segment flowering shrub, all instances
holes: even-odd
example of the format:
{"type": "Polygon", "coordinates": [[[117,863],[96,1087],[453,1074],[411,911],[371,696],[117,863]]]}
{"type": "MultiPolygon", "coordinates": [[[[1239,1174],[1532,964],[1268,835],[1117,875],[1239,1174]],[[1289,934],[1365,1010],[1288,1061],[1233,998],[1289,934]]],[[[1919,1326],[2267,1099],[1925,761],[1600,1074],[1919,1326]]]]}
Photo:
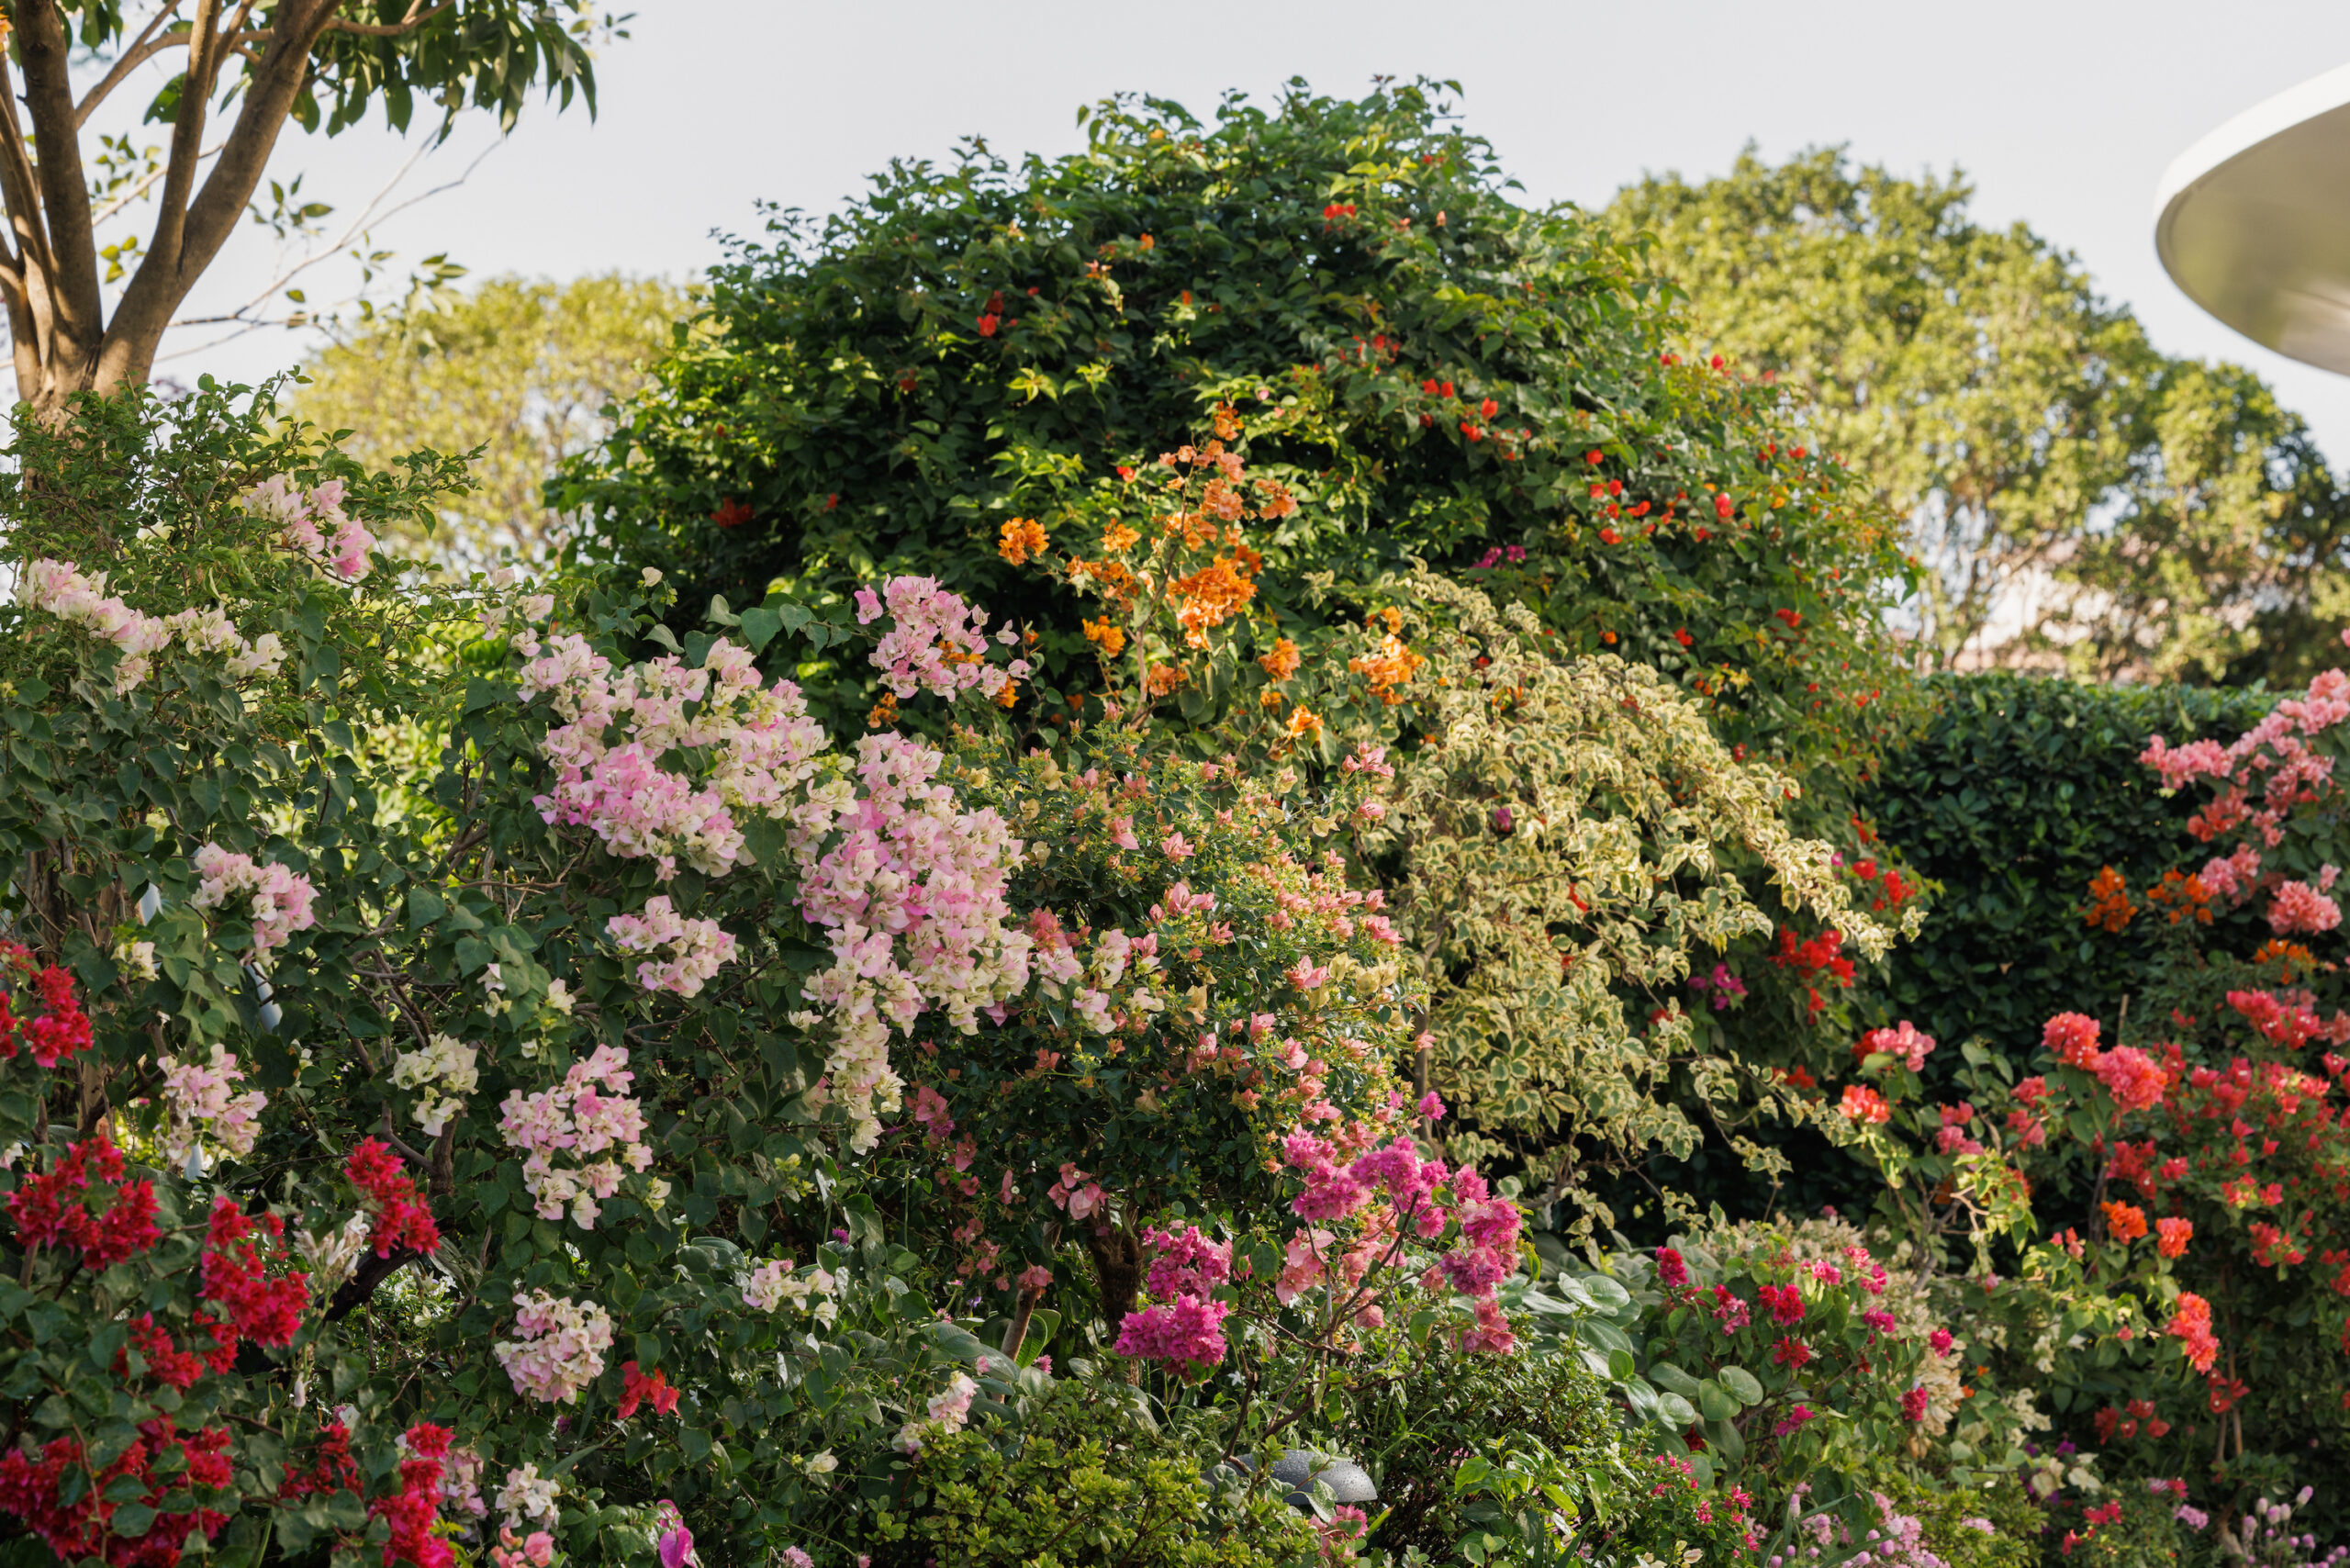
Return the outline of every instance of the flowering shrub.
{"type": "MultiPolygon", "coordinates": [[[[1856,768],[1877,725],[1903,705],[1900,659],[1875,632],[1877,587],[1903,577],[1893,521],[1874,512],[1858,478],[1804,444],[1769,384],[1673,353],[1673,320],[1639,254],[1590,218],[1513,204],[1488,146],[1458,128],[1431,83],[1392,84],[1353,101],[1292,91],[1269,107],[1229,97],[1205,124],[1168,102],[1108,101],[1086,112],[1087,151],[1016,167],[974,148],[950,166],[905,163],[816,230],[780,221],[769,246],[746,245],[714,276],[711,330],[661,365],[609,452],[578,466],[573,492],[628,559],[743,603],[781,577],[847,601],[856,560],[954,584],[1035,622],[1045,688],[1087,690],[1094,611],[1022,568],[1040,557],[1064,586],[1114,517],[1135,532],[1156,461],[1194,442],[1204,397],[1234,405],[1258,477],[1280,482],[1296,512],[1250,556],[1220,549],[1185,570],[1196,628],[1274,610],[1251,655],[1279,657],[1279,637],[1355,624],[1393,602],[1375,579],[1412,556],[1532,606],[1567,654],[1611,654],[1660,668],[1724,724],[1727,741],[1810,768],[1856,768]],[[911,419],[927,431],[924,461],[907,465],[897,431],[911,419]],[[793,441],[751,437],[785,418],[793,441]]],[[[1359,651],[1370,686],[1394,688],[1409,663],[1378,636],[1359,651]]],[[[872,700],[862,680],[824,716],[841,729],[872,700]]],[[[1179,701],[1219,702],[1225,689],[1193,682],[1179,701]]]]}

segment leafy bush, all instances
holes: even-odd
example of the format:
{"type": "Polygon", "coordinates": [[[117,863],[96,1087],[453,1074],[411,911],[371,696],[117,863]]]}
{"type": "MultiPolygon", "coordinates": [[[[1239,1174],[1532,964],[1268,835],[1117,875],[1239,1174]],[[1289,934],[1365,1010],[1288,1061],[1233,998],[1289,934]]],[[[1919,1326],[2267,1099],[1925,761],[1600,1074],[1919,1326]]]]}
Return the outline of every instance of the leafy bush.
{"type": "Polygon", "coordinates": [[[1085,153],[1012,167],[973,144],[946,167],[901,162],[821,228],[789,216],[714,273],[707,326],[661,367],[599,460],[569,473],[561,504],[589,509],[605,548],[672,575],[696,607],[710,591],[755,603],[777,580],[805,595],[839,594],[884,571],[930,576],[1044,629],[1043,666],[1055,686],[1091,662],[1074,602],[1049,581],[1013,574],[996,554],[1007,524],[1032,524],[1059,553],[1071,519],[1130,510],[1143,472],[1230,404],[1256,472],[1288,487],[1297,510],[1265,542],[1259,599],[1287,630],[1354,620],[1381,603],[1366,586],[1416,557],[1535,604],[1566,652],[1611,652],[1657,667],[1717,707],[1727,740],[1813,766],[1857,767],[1903,685],[1899,658],[1875,630],[1880,586],[1908,570],[1844,470],[1800,445],[1774,389],[1670,354],[1668,300],[1638,251],[1575,211],[1515,206],[1485,144],[1458,129],[1427,84],[1385,86],[1353,103],[1291,90],[1274,113],[1228,97],[1209,127],[1171,103],[1112,101],[1090,113],[1085,153]]]}

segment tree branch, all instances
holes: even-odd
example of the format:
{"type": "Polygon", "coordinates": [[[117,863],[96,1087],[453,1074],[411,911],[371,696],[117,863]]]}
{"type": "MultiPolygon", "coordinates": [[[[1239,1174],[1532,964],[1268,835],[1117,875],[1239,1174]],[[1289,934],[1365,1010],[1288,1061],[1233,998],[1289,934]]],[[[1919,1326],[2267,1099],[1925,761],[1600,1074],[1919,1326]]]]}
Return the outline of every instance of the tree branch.
{"type": "Polygon", "coordinates": [[[341,19],[330,20],[323,30],[375,38],[399,37],[413,30],[433,17],[449,9],[454,0],[442,0],[428,6],[421,6],[419,0],[400,22],[393,24],[367,24],[341,19]]]}
{"type": "MultiPolygon", "coordinates": [[[[176,214],[167,188],[156,242],[127,287],[101,348],[95,385],[106,388],[146,380],[161,339],[177,308],[225,241],[250,201],[308,70],[308,53],[341,0],[288,0],[277,14],[267,48],[243,87],[243,105],[212,170],[193,200],[176,214]]],[[[208,44],[202,72],[193,49],[185,93],[208,95],[219,51],[208,44]]],[[[218,0],[198,0],[205,38],[219,42],[208,21],[218,0]]],[[[191,164],[182,172],[180,138],[176,131],[172,164],[189,182],[196,145],[188,146],[191,164]]]]}
{"type": "Polygon", "coordinates": [[[50,375],[74,381],[98,350],[104,327],[89,194],[79,151],[70,72],[71,37],[55,0],[20,0],[16,9],[19,56],[25,79],[25,102],[31,118],[34,142],[42,151],[36,172],[50,249],[47,280],[52,342],[45,357],[50,375]]]}
{"type": "Polygon", "coordinates": [[[159,40],[153,38],[156,29],[176,12],[185,0],[167,0],[103,79],[85,95],[75,111],[74,125],[78,131],[94,109],[140,65],[159,54],[185,44],[189,35],[186,31],[176,31],[159,40]]]}

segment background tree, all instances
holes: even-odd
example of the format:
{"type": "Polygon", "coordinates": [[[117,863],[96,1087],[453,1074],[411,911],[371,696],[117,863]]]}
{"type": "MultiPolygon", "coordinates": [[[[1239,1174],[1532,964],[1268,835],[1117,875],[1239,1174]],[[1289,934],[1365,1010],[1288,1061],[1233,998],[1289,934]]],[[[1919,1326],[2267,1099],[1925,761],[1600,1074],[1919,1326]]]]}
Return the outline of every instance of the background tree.
{"type": "Polygon", "coordinates": [[[670,344],[674,323],[689,308],[689,295],[664,280],[604,274],[561,283],[509,277],[493,279],[442,308],[389,316],[311,356],[290,408],[325,429],[351,431],[341,448],[376,467],[419,444],[447,453],[482,449],[470,466],[475,488],[443,501],[429,549],[459,563],[489,562],[509,548],[523,559],[543,560],[561,544],[561,517],[545,504],[543,487],[561,463],[599,442],[610,431],[605,409],[645,385],[648,365],[670,344]]]}
{"type": "Polygon", "coordinates": [[[2302,673],[2321,621],[2343,596],[2344,502],[2305,429],[2249,371],[2161,355],[2128,310],[2101,298],[2071,257],[2024,226],[1993,230],[1972,221],[1963,178],[1906,180],[1829,149],[1805,152],[1774,168],[1744,152],[1727,177],[1693,185],[1669,174],[1626,188],[1609,210],[1621,229],[1656,236],[1662,267],[1690,294],[1694,344],[1798,385],[1814,401],[1809,419],[1910,528],[1910,546],[1926,569],[1916,604],[1922,662],[2062,665],[2085,674],[2216,679],[2302,673]]]}
{"type": "Polygon", "coordinates": [[[391,128],[407,130],[420,97],[442,106],[442,135],[467,102],[511,126],[529,90],[542,84],[567,106],[576,92],[593,108],[593,0],[168,0],[133,8],[115,0],[11,0],[6,8],[16,73],[0,94],[0,193],[13,233],[0,252],[0,294],[6,300],[20,398],[50,410],[76,392],[144,383],[165,328],[249,207],[285,122],[334,135],[379,103],[391,128]],[[141,118],[170,126],[167,149],[140,149],[101,135],[92,120],[151,59],[179,65],[141,118]],[[137,208],[153,212],[151,229],[106,241],[106,224],[137,208]],[[109,311],[106,286],[127,277],[109,311]]]}

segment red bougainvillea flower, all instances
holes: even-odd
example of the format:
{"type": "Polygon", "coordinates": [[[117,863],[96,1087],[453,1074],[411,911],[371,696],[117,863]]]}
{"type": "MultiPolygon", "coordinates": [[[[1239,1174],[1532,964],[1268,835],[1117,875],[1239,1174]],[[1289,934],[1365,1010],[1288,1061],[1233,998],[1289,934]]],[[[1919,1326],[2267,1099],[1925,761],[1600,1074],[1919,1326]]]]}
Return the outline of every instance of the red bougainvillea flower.
{"type": "Polygon", "coordinates": [[[726,498],[711,515],[712,520],[720,528],[733,528],[750,521],[753,514],[747,504],[736,498],[726,498]]]}

